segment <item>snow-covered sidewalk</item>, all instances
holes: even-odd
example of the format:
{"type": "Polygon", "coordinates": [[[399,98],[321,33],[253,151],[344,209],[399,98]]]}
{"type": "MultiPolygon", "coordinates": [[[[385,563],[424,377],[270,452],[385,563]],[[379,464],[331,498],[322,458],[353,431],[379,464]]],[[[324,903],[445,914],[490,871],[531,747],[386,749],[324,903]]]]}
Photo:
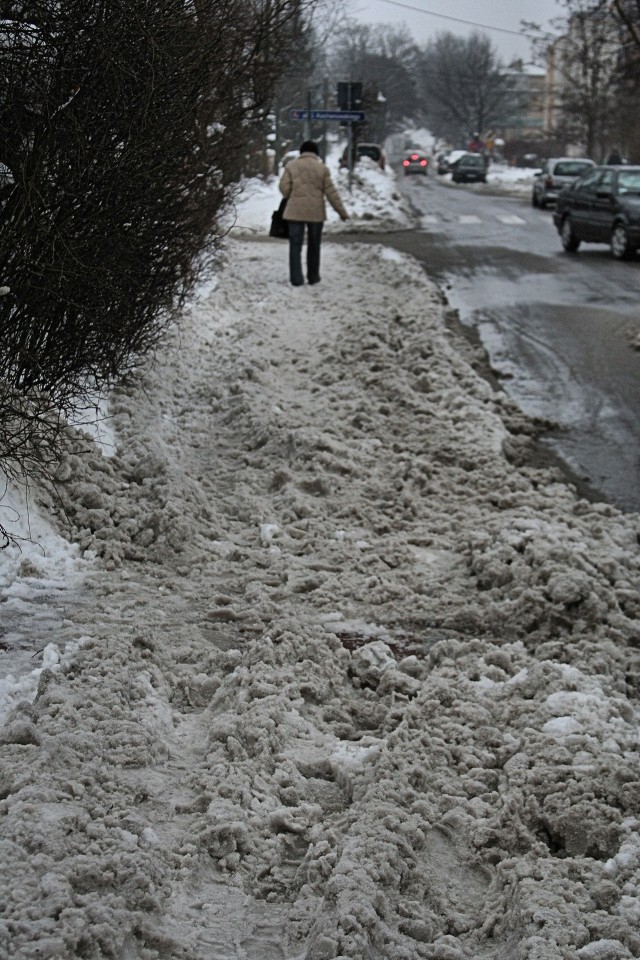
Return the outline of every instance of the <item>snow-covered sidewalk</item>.
{"type": "MultiPolygon", "coordinates": [[[[444,325],[442,298],[415,263],[381,247],[323,244],[323,283],[295,290],[287,283],[286,246],[277,241],[232,241],[218,284],[203,292],[155,363],[118,391],[111,402],[117,451],[108,459],[79,435],[59,471],[59,523],[77,547],[75,564],[85,579],[78,602],[65,610],[52,637],[68,655],[42,672],[34,701],[25,698],[8,718],[1,742],[1,957],[221,960],[478,960],[621,960],[640,956],[640,769],[637,752],[640,519],[581,499],[553,473],[526,465],[533,426],[477,375],[444,325]]],[[[26,571],[37,581],[37,559],[26,571]]]]}

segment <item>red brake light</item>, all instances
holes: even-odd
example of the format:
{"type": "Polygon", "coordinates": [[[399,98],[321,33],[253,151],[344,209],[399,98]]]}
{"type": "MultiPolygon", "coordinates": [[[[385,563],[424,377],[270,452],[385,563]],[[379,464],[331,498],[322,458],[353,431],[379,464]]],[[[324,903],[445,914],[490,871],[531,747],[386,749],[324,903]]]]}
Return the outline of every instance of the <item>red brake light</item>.
{"type": "Polygon", "coordinates": [[[417,160],[419,159],[419,155],[417,154],[412,154],[411,156],[411,160],[417,160]]]}
{"type": "Polygon", "coordinates": [[[428,162],[426,159],[422,159],[420,162],[420,165],[425,166],[426,166],[428,162]]]}
{"type": "Polygon", "coordinates": [[[403,162],[403,166],[407,167],[408,166],[410,165],[410,161],[406,159],[403,162]]]}

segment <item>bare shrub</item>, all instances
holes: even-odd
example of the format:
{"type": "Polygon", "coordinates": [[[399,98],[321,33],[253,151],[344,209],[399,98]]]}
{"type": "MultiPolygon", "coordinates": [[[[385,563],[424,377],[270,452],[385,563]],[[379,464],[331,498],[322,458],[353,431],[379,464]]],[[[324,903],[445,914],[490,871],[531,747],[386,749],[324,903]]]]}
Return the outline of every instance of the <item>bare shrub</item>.
{"type": "Polygon", "coordinates": [[[27,473],[54,458],[61,422],[87,394],[129,371],[138,357],[152,349],[202,273],[210,268],[221,238],[221,214],[232,197],[245,145],[255,124],[263,121],[273,88],[300,36],[316,0],[66,0],[0,0],[0,283],[10,289],[0,300],[0,462],[17,461],[27,473]]]}

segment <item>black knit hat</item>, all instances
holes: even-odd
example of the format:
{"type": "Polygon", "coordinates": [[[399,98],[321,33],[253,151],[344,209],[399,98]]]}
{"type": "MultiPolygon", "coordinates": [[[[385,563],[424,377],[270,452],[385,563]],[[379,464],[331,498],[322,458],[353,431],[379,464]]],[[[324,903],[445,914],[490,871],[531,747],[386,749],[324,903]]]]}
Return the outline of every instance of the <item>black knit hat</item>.
{"type": "Polygon", "coordinates": [[[314,141],[310,140],[305,140],[302,144],[300,148],[300,153],[306,152],[310,152],[319,155],[319,150],[318,145],[314,141]]]}

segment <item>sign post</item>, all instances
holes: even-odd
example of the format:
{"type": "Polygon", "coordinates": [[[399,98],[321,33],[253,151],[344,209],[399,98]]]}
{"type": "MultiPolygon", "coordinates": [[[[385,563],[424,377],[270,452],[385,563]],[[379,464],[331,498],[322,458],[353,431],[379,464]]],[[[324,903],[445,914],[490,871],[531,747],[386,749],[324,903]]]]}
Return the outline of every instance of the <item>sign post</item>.
{"type": "MultiPolygon", "coordinates": [[[[363,84],[359,81],[350,80],[337,82],[337,102],[340,109],[347,112],[360,113],[363,102],[363,84]]],[[[362,121],[349,119],[346,123],[348,130],[348,188],[350,193],[352,192],[353,178],[353,171],[355,160],[355,149],[353,123],[362,121]]]]}
{"type": "Polygon", "coordinates": [[[358,110],[321,110],[296,108],[289,110],[289,120],[296,121],[303,121],[307,124],[309,130],[311,121],[338,121],[347,127],[348,135],[348,168],[349,172],[348,187],[350,194],[352,190],[354,153],[353,136],[353,124],[365,122],[365,112],[358,110]]]}

